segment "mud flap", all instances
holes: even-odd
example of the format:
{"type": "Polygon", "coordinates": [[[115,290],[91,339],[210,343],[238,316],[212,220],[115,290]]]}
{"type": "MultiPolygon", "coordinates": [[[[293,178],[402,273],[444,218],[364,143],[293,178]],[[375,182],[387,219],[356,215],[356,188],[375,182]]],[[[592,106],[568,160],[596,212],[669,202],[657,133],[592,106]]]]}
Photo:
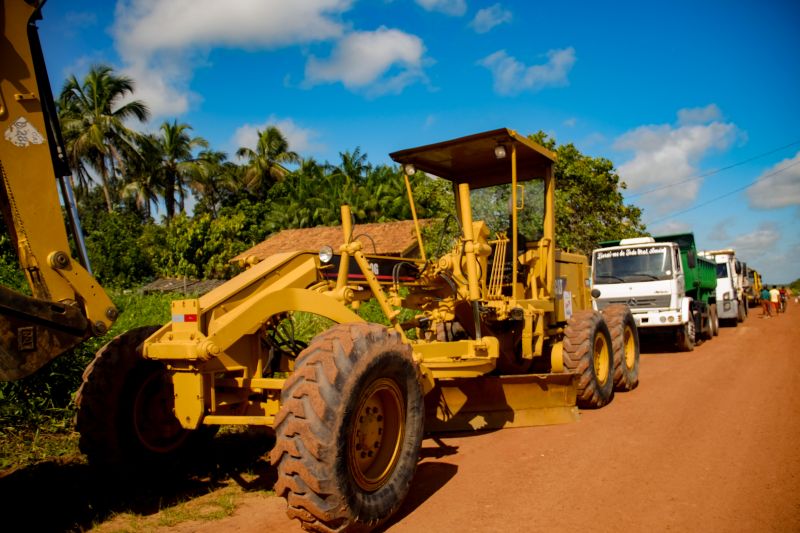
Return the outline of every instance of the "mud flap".
{"type": "Polygon", "coordinates": [[[518,375],[512,376],[489,376],[465,379],[458,378],[437,380],[435,388],[426,395],[426,432],[476,431],[481,430],[559,424],[577,421],[579,416],[576,404],[575,374],[566,372],[562,373],[518,375]]]}

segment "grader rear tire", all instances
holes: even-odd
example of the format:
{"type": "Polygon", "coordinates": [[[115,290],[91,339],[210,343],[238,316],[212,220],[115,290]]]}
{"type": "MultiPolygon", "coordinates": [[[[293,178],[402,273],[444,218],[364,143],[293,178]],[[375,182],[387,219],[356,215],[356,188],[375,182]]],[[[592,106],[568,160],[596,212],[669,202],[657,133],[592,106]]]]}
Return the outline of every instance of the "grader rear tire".
{"type": "Polygon", "coordinates": [[[304,528],[315,531],[343,531],[366,530],[378,526],[397,511],[407,494],[415,472],[424,427],[424,403],[410,347],[402,343],[399,334],[378,324],[339,324],[316,337],[297,359],[294,373],[287,379],[281,394],[281,408],[275,420],[276,443],[270,458],[279,471],[274,491],[287,499],[289,517],[299,519],[304,528]]]}
{"type": "Polygon", "coordinates": [[[99,350],[94,359],[84,372],[82,384],[76,395],[76,426],[80,434],[79,447],[92,464],[131,468],[133,474],[138,467],[157,467],[173,460],[180,452],[213,436],[213,428],[204,428],[193,431],[184,429],[175,417],[172,409],[173,395],[172,383],[163,364],[141,357],[141,343],[157,330],[158,326],[146,326],[129,331],[115,338],[99,350]]]}
{"type": "Polygon", "coordinates": [[[638,332],[634,318],[628,306],[623,304],[612,304],[605,308],[602,313],[610,332],[614,361],[614,391],[626,392],[633,390],[639,384],[639,371],[640,349],[638,332]]]}
{"type": "Polygon", "coordinates": [[[612,399],[614,385],[612,343],[608,327],[600,313],[589,310],[575,312],[567,323],[563,345],[564,364],[566,368],[578,374],[577,405],[582,408],[600,408],[612,399]]]}

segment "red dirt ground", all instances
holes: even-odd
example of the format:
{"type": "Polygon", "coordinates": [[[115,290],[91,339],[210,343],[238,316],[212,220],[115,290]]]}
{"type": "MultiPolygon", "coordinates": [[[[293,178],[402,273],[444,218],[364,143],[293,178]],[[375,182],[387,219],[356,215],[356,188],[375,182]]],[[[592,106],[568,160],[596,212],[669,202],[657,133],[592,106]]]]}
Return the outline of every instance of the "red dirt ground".
{"type": "MultiPolygon", "coordinates": [[[[760,319],[760,310],[752,310],[748,319],[737,327],[723,327],[720,336],[688,353],[660,353],[657,345],[643,346],[639,389],[617,396],[609,406],[595,411],[583,411],[578,423],[558,426],[512,429],[459,438],[443,437],[438,444],[430,439],[423,442],[423,454],[409,498],[385,529],[392,532],[445,531],[715,531],[800,531],[800,393],[800,321],[800,305],[790,305],[787,314],[770,319],[760,319]]],[[[299,525],[286,517],[284,500],[251,493],[243,495],[235,515],[215,522],[187,523],[158,531],[181,532],[235,532],[300,531],[299,525]]]]}

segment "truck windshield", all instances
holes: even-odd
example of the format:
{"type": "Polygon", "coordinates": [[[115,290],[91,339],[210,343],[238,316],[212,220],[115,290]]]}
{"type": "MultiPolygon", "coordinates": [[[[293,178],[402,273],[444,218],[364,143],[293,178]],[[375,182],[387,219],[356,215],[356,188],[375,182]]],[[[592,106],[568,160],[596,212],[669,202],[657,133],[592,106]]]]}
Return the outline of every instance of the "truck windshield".
{"type": "Polygon", "coordinates": [[[728,264],[726,263],[717,263],[716,266],[716,270],[717,276],[716,276],[718,279],[727,278],[729,277],[728,268],[728,264]]]}
{"type": "Polygon", "coordinates": [[[673,273],[670,255],[667,247],[654,246],[650,247],[630,248],[595,252],[593,268],[595,284],[609,284],[671,279],[673,273]]]}

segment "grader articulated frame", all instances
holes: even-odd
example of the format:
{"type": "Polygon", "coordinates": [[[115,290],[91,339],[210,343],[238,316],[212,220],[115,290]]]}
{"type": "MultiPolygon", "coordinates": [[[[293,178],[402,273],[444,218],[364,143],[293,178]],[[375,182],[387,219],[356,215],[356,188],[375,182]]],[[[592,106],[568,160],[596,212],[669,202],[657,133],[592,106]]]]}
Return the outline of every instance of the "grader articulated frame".
{"type": "Polygon", "coordinates": [[[308,528],[328,531],[378,525],[398,508],[409,489],[424,432],[494,428],[568,422],[577,419],[576,405],[599,408],[610,400],[614,389],[629,390],[638,382],[638,336],[628,308],[608,309],[604,317],[591,311],[586,258],[555,249],[554,154],[511,130],[501,129],[390,154],[403,168],[416,222],[408,176],[420,170],[452,181],[461,234],[451,251],[434,261],[426,259],[419,228],[420,260],[366,255],[354,234],[348,206],[341,207],[344,241],[337,254],[302,252],[273,255],[202,298],[172,302],[172,321],[161,328],[132,331],[103,348],[88,371],[78,396],[81,447],[95,463],[162,458],[178,454],[203,434],[203,427],[228,424],[272,426],[277,440],[270,457],[278,467],[277,493],[287,498],[289,513],[308,528]],[[472,191],[499,186],[508,205],[505,232],[473,218],[472,191]],[[537,237],[523,235],[524,191],[526,182],[542,183],[537,237]],[[336,324],[306,343],[292,334],[293,312],[317,314],[336,324]],[[367,324],[356,312],[361,302],[375,299],[389,325],[367,324]],[[400,322],[401,308],[414,310],[415,318],[400,322]]]}

